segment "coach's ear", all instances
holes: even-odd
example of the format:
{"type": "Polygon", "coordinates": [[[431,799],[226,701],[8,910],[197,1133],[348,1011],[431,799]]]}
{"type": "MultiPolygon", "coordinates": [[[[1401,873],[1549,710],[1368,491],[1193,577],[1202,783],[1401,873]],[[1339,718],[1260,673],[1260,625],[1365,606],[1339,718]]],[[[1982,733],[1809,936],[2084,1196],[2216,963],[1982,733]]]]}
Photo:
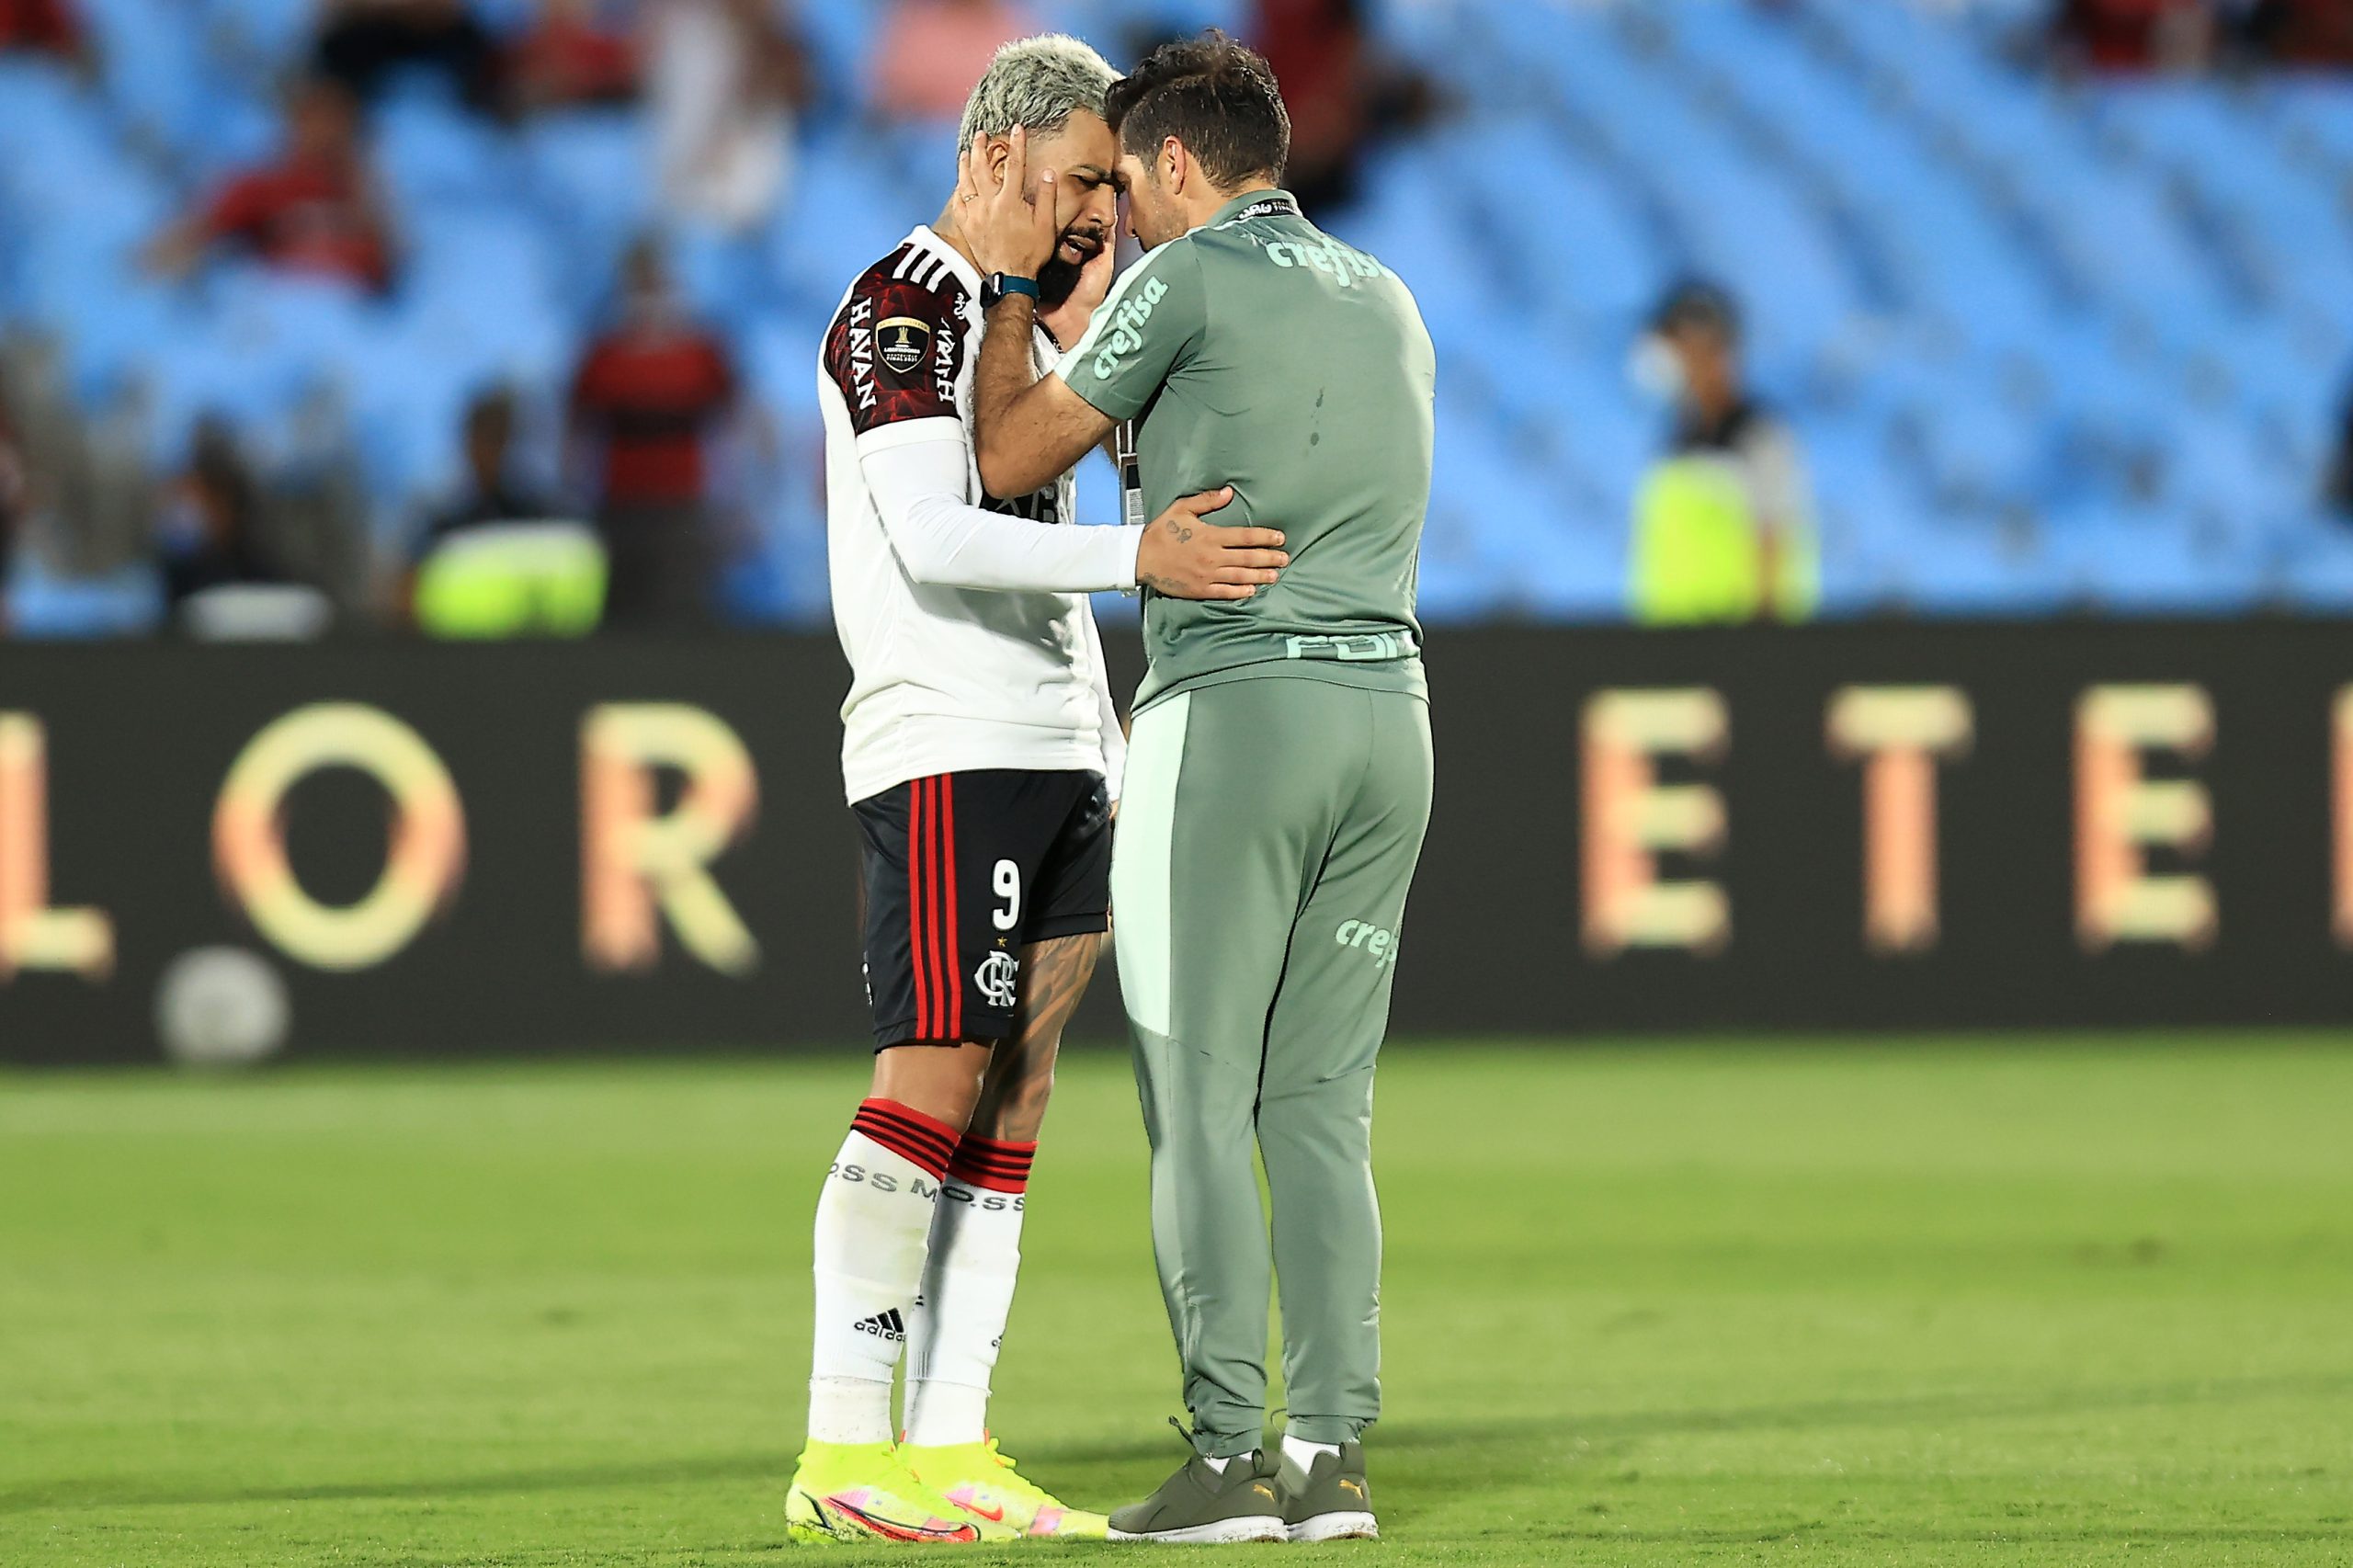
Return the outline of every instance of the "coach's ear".
{"type": "Polygon", "coordinates": [[[1175,135],[1165,136],[1156,157],[1163,187],[1173,196],[1182,194],[1188,179],[1194,171],[1195,166],[1188,151],[1175,135]]]}

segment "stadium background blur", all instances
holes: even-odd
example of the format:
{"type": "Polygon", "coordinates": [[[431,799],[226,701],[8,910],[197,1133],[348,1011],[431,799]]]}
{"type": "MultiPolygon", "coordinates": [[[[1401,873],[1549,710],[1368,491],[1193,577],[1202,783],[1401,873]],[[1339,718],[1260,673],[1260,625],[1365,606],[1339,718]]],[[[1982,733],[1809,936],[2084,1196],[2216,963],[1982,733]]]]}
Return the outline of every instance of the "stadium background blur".
{"type": "MultiPolygon", "coordinates": [[[[0,0],[0,546],[11,545],[0,668],[0,1562],[46,1568],[776,1563],[808,1363],[808,1199],[866,1079],[849,818],[840,806],[813,361],[839,291],[948,194],[954,111],[998,38],[1063,26],[1125,63],[1148,39],[1216,21],[1266,44],[1290,92],[1308,210],[1415,286],[1441,355],[1436,484],[1424,569],[1441,782],[1381,1087],[1385,1410],[1373,1470],[1391,1564],[2344,1563],[2353,1518],[2353,1059],[2344,1049],[2353,950],[2353,94],[2346,0],[0,0]],[[1686,278],[1713,278],[1745,319],[1749,380],[1802,458],[1819,540],[1818,628],[1624,627],[1636,510],[1678,441],[1645,326],[1686,278]],[[596,522],[614,547],[610,619],[722,631],[471,646],[401,635],[425,552],[478,523],[554,514],[596,522]],[[223,620],[313,642],[193,645],[190,605],[252,582],[306,585],[322,613],[223,620]],[[290,108],[316,157],[282,160],[290,108]]],[[[1174,1457],[1169,1348],[1149,1256],[1146,1160],[1107,964],[1062,1064],[991,1420],[1040,1481],[1095,1506],[1141,1494],[1174,1457]]],[[[1090,459],[1081,517],[1110,519],[1110,476],[1090,459]]]]}
{"type": "MultiPolygon", "coordinates": [[[[951,175],[949,116],[990,43],[1044,26],[1077,30],[1122,61],[1151,39],[1215,22],[1267,44],[1291,96],[1311,210],[1415,285],[1442,356],[1437,472],[1421,591],[1433,621],[1613,619],[1626,615],[1630,509],[1670,419],[1629,365],[1647,313],[1678,278],[1713,278],[1741,303],[1753,382],[1793,430],[1817,498],[1822,616],[2231,612],[2353,608],[2346,388],[2353,354],[2353,98],[2347,6],[2328,0],[2204,5],[2150,0],[1677,0],[1671,4],[1506,4],[1499,0],[1063,0],[777,5],[721,0],[0,0],[0,507],[15,535],[6,615],[27,638],[142,632],[167,624],[167,592],[250,575],[313,584],[346,626],[399,622],[407,571],[439,528],[484,514],[632,515],[665,544],[614,562],[615,619],[632,619],[631,579],[667,570],[710,576],[723,621],[821,627],[826,614],[814,346],[847,279],[939,204],[951,175]],[[289,192],[279,153],[298,79],[324,74],[365,100],[350,189],[289,192]],[[494,451],[499,495],[469,478],[470,429],[494,451]],[[652,314],[670,347],[629,343],[652,314]]],[[[1108,520],[1113,498],[1098,471],[1081,510],[1108,520]]]]}

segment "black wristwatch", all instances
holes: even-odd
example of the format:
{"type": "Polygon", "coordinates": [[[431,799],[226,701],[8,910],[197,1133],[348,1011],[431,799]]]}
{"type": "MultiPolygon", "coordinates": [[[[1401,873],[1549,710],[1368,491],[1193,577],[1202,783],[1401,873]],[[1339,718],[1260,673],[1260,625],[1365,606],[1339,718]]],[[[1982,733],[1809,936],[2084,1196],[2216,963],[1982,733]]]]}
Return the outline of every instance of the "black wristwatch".
{"type": "Polygon", "coordinates": [[[1008,294],[1024,294],[1035,303],[1040,300],[1040,290],[1037,279],[998,272],[991,274],[983,280],[980,292],[980,301],[984,311],[992,307],[1008,294]]]}

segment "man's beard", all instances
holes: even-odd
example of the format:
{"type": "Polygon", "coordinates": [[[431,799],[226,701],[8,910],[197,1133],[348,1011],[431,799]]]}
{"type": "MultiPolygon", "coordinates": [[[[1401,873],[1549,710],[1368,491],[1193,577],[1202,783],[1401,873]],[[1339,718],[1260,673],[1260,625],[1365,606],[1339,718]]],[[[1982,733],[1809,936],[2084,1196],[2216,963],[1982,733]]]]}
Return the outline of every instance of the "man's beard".
{"type": "MultiPolygon", "coordinates": [[[[1038,278],[1040,293],[1039,307],[1041,313],[1058,309],[1073,296],[1081,281],[1086,266],[1100,252],[1090,252],[1086,260],[1074,265],[1063,259],[1062,244],[1058,242],[1054,251],[1040,269],[1038,278]]],[[[1066,237],[1097,242],[1099,247],[1108,247],[1112,242],[1112,234],[1091,228],[1066,237]]]]}
{"type": "Polygon", "coordinates": [[[1056,253],[1041,266],[1037,281],[1040,289],[1041,312],[1051,312],[1067,302],[1080,283],[1084,269],[1083,266],[1070,263],[1063,259],[1058,247],[1056,253]]]}

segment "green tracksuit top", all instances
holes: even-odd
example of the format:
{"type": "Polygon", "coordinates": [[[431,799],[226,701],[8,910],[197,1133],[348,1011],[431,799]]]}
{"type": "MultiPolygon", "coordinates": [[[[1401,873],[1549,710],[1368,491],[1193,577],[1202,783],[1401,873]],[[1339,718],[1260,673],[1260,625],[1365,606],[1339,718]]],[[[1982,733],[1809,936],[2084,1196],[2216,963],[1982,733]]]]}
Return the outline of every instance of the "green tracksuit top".
{"type": "Polygon", "coordinates": [[[1415,608],[1418,550],[1430,489],[1435,371],[1434,347],[1411,291],[1390,268],[1310,224],[1288,192],[1262,189],[1236,198],[1206,224],[1154,250],[1120,279],[1057,372],[1086,401],[1112,418],[1135,421],[1140,476],[1149,517],[1183,495],[1232,483],[1236,498],[1209,522],[1279,528],[1293,561],[1279,583],[1244,602],[1195,602],[1150,595],[1143,621],[1150,671],[1136,699],[1139,710],[1182,688],[1271,675],[1297,675],[1358,687],[1424,693],[1415,608]]]}

